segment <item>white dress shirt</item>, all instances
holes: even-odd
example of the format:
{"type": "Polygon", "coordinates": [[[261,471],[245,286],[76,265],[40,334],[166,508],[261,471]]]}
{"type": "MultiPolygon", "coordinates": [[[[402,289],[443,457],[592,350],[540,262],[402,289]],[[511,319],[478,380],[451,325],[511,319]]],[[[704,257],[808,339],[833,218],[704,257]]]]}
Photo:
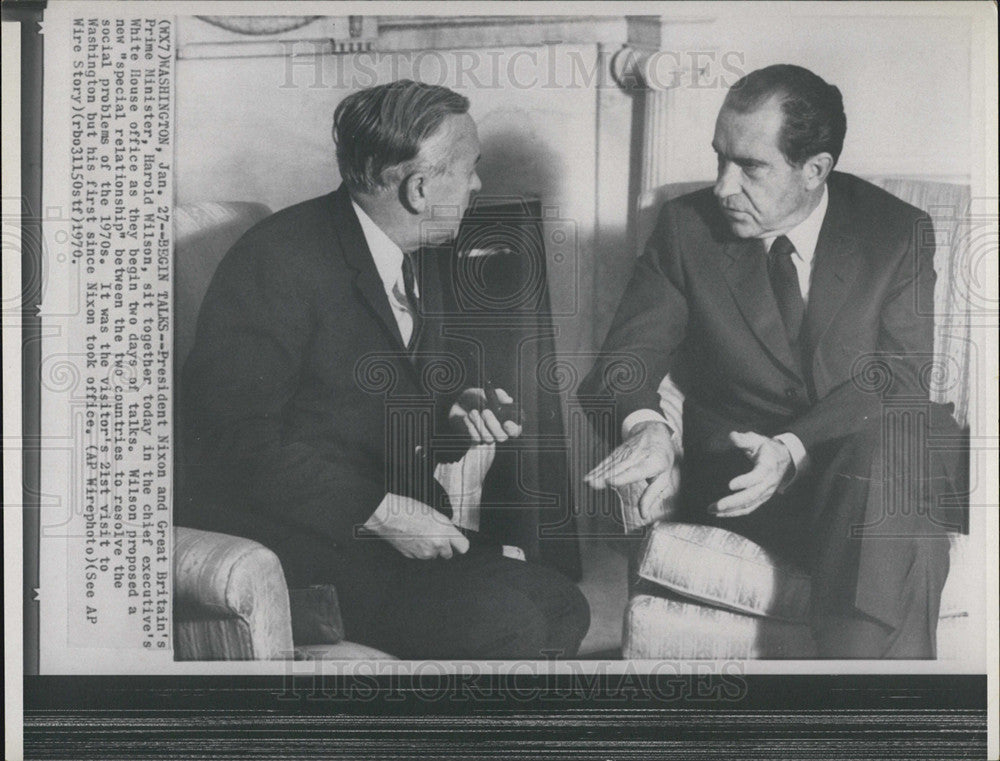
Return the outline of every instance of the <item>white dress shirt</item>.
{"type": "Polygon", "coordinates": [[[825,184],[822,195],[818,204],[808,217],[791,229],[783,233],[779,232],[764,238],[765,249],[769,252],[776,238],[783,234],[789,239],[795,249],[792,255],[792,260],[797,272],[800,288],[804,301],[808,304],[808,299],[813,261],[818,240],[828,205],[828,191],[825,184]]]}
{"type": "MultiPolygon", "coordinates": [[[[402,272],[404,253],[366,213],[357,203],[352,200],[352,205],[360,223],[367,243],[387,296],[392,312],[400,331],[404,346],[408,345],[413,331],[414,322],[413,307],[407,300],[402,272]]],[[[414,292],[419,298],[419,285],[414,282],[414,292]]]]}
{"type": "MultiPolygon", "coordinates": [[[[822,196],[814,210],[801,222],[790,230],[773,234],[763,238],[765,249],[768,253],[776,238],[783,234],[790,240],[795,249],[792,257],[804,302],[808,303],[809,292],[813,262],[820,232],[828,206],[828,190],[824,184],[822,196]]],[[[625,439],[631,430],[638,423],[652,420],[665,423],[671,431],[671,437],[678,452],[682,451],[681,442],[683,394],[667,374],[662,381],[658,389],[661,410],[643,409],[635,411],[626,417],[622,425],[622,435],[625,439]]],[[[800,439],[794,433],[786,432],[773,437],[783,443],[790,452],[795,470],[794,476],[781,487],[786,489],[807,464],[807,453],[800,439]]]]}
{"type": "MultiPolygon", "coordinates": [[[[452,522],[459,527],[478,531],[480,523],[482,483],[495,457],[496,444],[480,444],[469,448],[468,452],[456,463],[438,463],[434,475],[449,496],[452,507],[452,522]]],[[[403,252],[352,198],[352,204],[381,280],[404,344],[408,345],[414,327],[414,317],[411,306],[406,296],[402,272],[403,252]]],[[[505,556],[525,560],[525,555],[520,548],[505,545],[502,552],[505,556]]],[[[393,494],[385,495],[376,512],[392,510],[393,494]]],[[[419,284],[414,282],[414,293],[419,298],[419,284]]]]}

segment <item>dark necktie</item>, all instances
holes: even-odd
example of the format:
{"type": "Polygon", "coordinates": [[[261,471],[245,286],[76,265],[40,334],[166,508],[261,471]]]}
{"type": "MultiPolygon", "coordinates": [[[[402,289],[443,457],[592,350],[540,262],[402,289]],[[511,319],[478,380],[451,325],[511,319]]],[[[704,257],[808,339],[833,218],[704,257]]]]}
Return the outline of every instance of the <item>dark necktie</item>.
{"type": "Polygon", "coordinates": [[[413,327],[407,348],[411,350],[416,346],[420,322],[420,306],[415,287],[416,278],[413,258],[414,254],[410,253],[404,253],[402,267],[405,295],[410,306],[410,310],[413,322],[413,327]]]}
{"type": "Polygon", "coordinates": [[[768,273],[772,289],[790,342],[795,344],[798,340],[805,310],[804,302],[800,288],[796,268],[792,259],[792,254],[796,249],[786,236],[782,235],[774,240],[768,255],[768,273]]]}

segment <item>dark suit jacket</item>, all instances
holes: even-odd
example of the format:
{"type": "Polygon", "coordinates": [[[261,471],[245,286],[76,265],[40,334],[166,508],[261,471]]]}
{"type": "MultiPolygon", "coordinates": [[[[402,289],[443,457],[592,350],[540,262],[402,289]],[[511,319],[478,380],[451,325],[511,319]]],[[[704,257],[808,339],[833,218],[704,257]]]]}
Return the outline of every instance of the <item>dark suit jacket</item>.
{"type": "MultiPolygon", "coordinates": [[[[442,426],[444,413],[457,390],[476,383],[466,375],[464,359],[441,343],[440,316],[427,316],[422,323],[415,362],[408,356],[346,188],[293,206],[262,221],[239,240],[219,265],[201,308],[194,347],[184,367],[182,390],[187,485],[179,520],[186,524],[248,536],[276,550],[292,585],[326,582],[372,581],[372,574],[399,556],[383,540],[358,538],[356,528],[367,520],[389,490],[434,503],[438,495],[432,476],[432,460],[417,453],[442,426]]],[[[423,312],[440,314],[442,293],[435,258],[425,257],[420,279],[423,312]]]]}
{"type": "Polygon", "coordinates": [[[614,399],[620,421],[640,408],[660,409],[656,386],[669,371],[685,392],[685,445],[708,450],[727,448],[730,430],[753,430],[769,436],[788,430],[799,437],[807,450],[856,430],[877,416],[884,396],[927,398],[926,378],[920,376],[931,357],[933,340],[934,238],[928,215],[855,176],[834,172],[828,180],[829,204],[817,245],[802,340],[806,348],[804,362],[788,343],[768,279],[760,241],[733,237],[709,188],[667,203],[624,296],[599,359],[581,388],[581,396],[614,399]],[[622,362],[632,362],[634,371],[622,372],[622,362]]]}

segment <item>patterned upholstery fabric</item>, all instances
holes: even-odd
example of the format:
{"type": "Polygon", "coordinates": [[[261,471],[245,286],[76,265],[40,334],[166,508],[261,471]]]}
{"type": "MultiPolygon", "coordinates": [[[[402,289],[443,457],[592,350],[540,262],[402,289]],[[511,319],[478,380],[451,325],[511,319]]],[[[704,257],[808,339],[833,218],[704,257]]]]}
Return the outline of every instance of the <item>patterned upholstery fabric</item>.
{"type": "Polygon", "coordinates": [[[344,626],[340,610],[336,588],[332,585],[314,585],[309,587],[289,590],[289,599],[293,641],[297,643],[324,644],[337,644],[344,640],[344,626]]]}
{"type": "Polygon", "coordinates": [[[625,615],[624,658],[641,660],[660,659],[696,659],[700,660],[786,658],[802,659],[815,657],[815,646],[808,626],[769,619],[760,619],[660,595],[639,594],[630,599],[625,615]]]}
{"type": "MultiPolygon", "coordinates": [[[[390,655],[360,644],[344,641],[329,644],[293,643],[292,621],[288,591],[280,564],[274,553],[256,542],[223,534],[179,527],[174,530],[174,607],[175,657],[179,660],[258,660],[293,659],[302,660],[362,660],[393,659],[390,655]]],[[[329,596],[333,588],[324,588],[328,606],[336,603],[329,596]]],[[[314,625],[305,631],[311,634],[317,629],[314,625]]],[[[335,625],[342,627],[337,612],[335,625]]]]}
{"type": "Polygon", "coordinates": [[[288,594],[280,564],[274,553],[255,542],[233,536],[179,527],[174,529],[174,583],[175,655],[180,660],[262,660],[290,658],[293,650],[288,594]]]}
{"type": "Polygon", "coordinates": [[[735,611],[798,623],[807,622],[811,588],[809,576],[803,571],[774,557],[754,542],[730,531],[715,527],[681,523],[664,522],[653,527],[643,548],[638,565],[639,576],[684,596],[735,611]]]}
{"type": "Polygon", "coordinates": [[[617,487],[612,487],[612,491],[616,496],[622,525],[626,534],[638,533],[651,522],[662,520],[668,520],[675,516],[678,510],[677,498],[680,480],[679,469],[674,469],[673,474],[673,481],[670,489],[664,494],[664,498],[656,505],[652,509],[649,520],[645,520],[639,512],[638,506],[641,497],[647,485],[645,481],[634,482],[617,487]]]}
{"type": "MultiPolygon", "coordinates": [[[[811,585],[807,573],[774,558],[756,543],[725,529],[681,523],[661,522],[651,528],[638,560],[638,576],[647,583],[634,596],[626,613],[623,651],[636,658],[670,657],[687,658],[779,658],[804,657],[815,648],[807,622],[811,585]],[[671,604],[652,601],[661,598],[671,604]],[[754,653],[742,657],[733,653],[754,653]]],[[[939,659],[962,657],[962,639],[968,634],[970,598],[982,586],[975,583],[971,540],[969,536],[951,535],[951,568],[942,595],[938,631],[939,659]]]]}

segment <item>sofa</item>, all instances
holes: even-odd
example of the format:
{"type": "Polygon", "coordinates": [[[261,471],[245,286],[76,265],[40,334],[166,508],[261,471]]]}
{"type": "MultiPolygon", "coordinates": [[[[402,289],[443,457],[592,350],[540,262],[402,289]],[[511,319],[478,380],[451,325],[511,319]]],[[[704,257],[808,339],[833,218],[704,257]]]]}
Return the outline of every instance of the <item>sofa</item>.
{"type": "MultiPolygon", "coordinates": [[[[807,620],[810,597],[810,578],[805,571],[777,558],[755,543],[726,529],[677,522],[671,519],[676,493],[666,496],[652,525],[637,530],[646,533],[630,570],[630,595],[623,621],[623,657],[629,659],[808,659],[816,656],[816,648],[807,620]]],[[[912,178],[868,177],[870,181],[931,215],[936,231],[935,353],[940,373],[930,381],[932,401],[953,404],[956,421],[967,431],[970,399],[970,341],[966,275],[968,239],[960,228],[971,199],[968,186],[912,178]]],[[[968,529],[951,533],[950,569],[942,599],[937,635],[939,660],[966,657],[981,613],[982,584],[976,583],[982,568],[984,527],[973,510],[968,529]]],[[[639,202],[638,238],[647,240],[662,202],[710,184],[704,182],[666,185],[643,194],[639,202]]],[[[644,482],[617,490],[626,526],[638,524],[637,504],[644,482]]]]}

